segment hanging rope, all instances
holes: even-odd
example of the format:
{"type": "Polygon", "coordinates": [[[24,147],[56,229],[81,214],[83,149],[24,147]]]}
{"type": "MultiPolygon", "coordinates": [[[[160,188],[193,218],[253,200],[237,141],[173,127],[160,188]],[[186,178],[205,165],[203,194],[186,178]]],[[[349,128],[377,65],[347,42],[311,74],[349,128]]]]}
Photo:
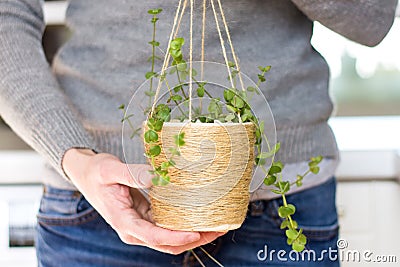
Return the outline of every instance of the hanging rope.
{"type": "Polygon", "coordinates": [[[221,47],[223,55],[229,76],[232,88],[234,88],[235,87],[233,81],[231,70],[229,66],[229,62],[227,58],[226,50],[220,27],[219,24],[217,13],[214,4],[214,0],[210,0],[214,16],[218,33],[219,35],[221,47]]]}
{"type": "Polygon", "coordinates": [[[151,109],[150,118],[154,111],[160,91],[162,85],[163,77],[165,74],[166,69],[169,64],[170,58],[171,56],[169,52],[171,43],[174,38],[176,38],[177,34],[178,34],[181,23],[187,4],[187,0],[184,1],[183,8],[182,5],[182,1],[184,0],[179,0],[179,2],[177,10],[174,19],[173,25],[169,39],[167,46],[167,48],[162,67],[161,72],[160,79],[159,77],[157,88],[155,93],[154,102],[151,109]]]}
{"type": "Polygon", "coordinates": [[[221,14],[222,19],[224,24],[226,35],[227,33],[228,43],[229,43],[232,54],[236,68],[238,72],[239,80],[243,91],[245,91],[244,83],[243,82],[239,64],[234,48],[231,38],[230,32],[227,24],[224,12],[222,8],[221,1],[219,0],[217,0],[221,14]]]}
{"type": "Polygon", "coordinates": [[[205,39],[206,21],[206,4],[207,0],[203,0],[203,7],[202,26],[202,30],[201,49],[201,81],[205,80],[204,79],[204,68],[205,50],[205,39]]]}
{"type": "Polygon", "coordinates": [[[194,0],[190,0],[190,38],[189,57],[189,121],[193,120],[192,119],[192,103],[193,77],[192,72],[193,74],[193,14],[194,0]]]}
{"type": "MultiPolygon", "coordinates": [[[[185,11],[187,6],[188,0],[179,0],[178,7],[174,19],[173,25],[169,39],[166,52],[162,66],[160,76],[155,94],[154,101],[151,111],[150,116],[154,111],[161,88],[163,82],[165,77],[165,73],[171,58],[169,51],[172,40],[177,37],[185,11]]],[[[192,103],[193,81],[193,24],[195,0],[190,0],[190,33],[189,56],[189,120],[192,120],[192,103]]],[[[232,88],[235,88],[231,68],[229,64],[227,53],[218,17],[218,13],[215,5],[214,0],[210,0],[211,5],[213,12],[217,30],[219,36],[221,48],[232,88]]],[[[234,63],[238,72],[239,79],[242,89],[245,90],[238,59],[235,52],[226,18],[222,6],[221,1],[217,0],[219,10],[222,20],[225,32],[226,32],[229,46],[231,50],[234,63]]],[[[204,78],[205,43],[206,19],[206,6],[207,0],[203,0],[202,34],[201,39],[201,82],[204,78]]]]}

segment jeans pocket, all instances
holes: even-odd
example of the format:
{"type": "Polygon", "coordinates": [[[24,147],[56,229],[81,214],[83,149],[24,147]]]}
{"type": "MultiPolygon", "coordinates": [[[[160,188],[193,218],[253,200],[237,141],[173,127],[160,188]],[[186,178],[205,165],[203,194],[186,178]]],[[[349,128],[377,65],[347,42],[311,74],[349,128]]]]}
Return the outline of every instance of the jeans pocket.
{"type": "Polygon", "coordinates": [[[42,225],[64,226],[75,225],[80,225],[99,217],[99,215],[96,210],[92,207],[80,192],[76,191],[58,189],[45,185],[44,190],[40,205],[39,211],[37,215],[38,223],[42,225]]]}
{"type": "MultiPolygon", "coordinates": [[[[336,185],[335,179],[333,178],[323,184],[297,193],[286,197],[287,202],[296,206],[296,212],[292,217],[298,224],[299,228],[303,229],[305,235],[311,240],[320,241],[329,240],[337,236],[339,228],[336,207],[335,203],[336,185]]],[[[276,234],[281,235],[285,233],[279,228],[283,220],[278,214],[279,207],[283,205],[281,197],[267,201],[260,201],[255,204],[262,205],[259,207],[260,213],[256,216],[249,215],[242,228],[255,238],[268,238],[268,236],[276,234]]]]}

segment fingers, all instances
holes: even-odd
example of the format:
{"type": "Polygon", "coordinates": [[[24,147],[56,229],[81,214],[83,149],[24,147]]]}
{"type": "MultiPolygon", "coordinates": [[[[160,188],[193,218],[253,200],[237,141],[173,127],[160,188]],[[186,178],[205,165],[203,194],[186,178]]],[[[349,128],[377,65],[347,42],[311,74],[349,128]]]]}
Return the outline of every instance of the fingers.
{"type": "Polygon", "coordinates": [[[114,160],[105,160],[101,162],[100,171],[104,183],[109,184],[117,183],[131,187],[138,188],[147,188],[151,187],[153,175],[148,171],[152,170],[151,166],[146,164],[124,164],[118,160],[112,159],[114,160]]]}
{"type": "Polygon", "coordinates": [[[153,175],[149,172],[153,169],[150,165],[144,164],[124,164],[123,178],[131,185],[126,184],[126,185],[137,188],[148,188],[152,186],[152,181],[153,175]]]}
{"type": "Polygon", "coordinates": [[[153,248],[167,253],[176,255],[194,248],[207,244],[213,241],[219,237],[225,234],[226,233],[214,232],[204,232],[200,233],[201,237],[199,240],[192,243],[180,246],[160,246],[153,248]]]}
{"type": "Polygon", "coordinates": [[[149,244],[137,238],[130,235],[127,235],[122,237],[120,236],[121,240],[127,244],[138,245],[146,246],[155,250],[171,254],[176,255],[209,243],[213,241],[217,238],[225,234],[226,233],[216,232],[203,232],[205,233],[200,233],[201,237],[198,241],[184,245],[180,246],[162,245],[155,245],[149,244]]]}
{"type": "Polygon", "coordinates": [[[166,229],[156,226],[148,221],[142,220],[136,220],[135,225],[131,226],[132,231],[128,233],[143,241],[143,242],[152,247],[165,246],[181,246],[196,242],[201,239],[201,235],[197,232],[191,232],[175,231],[166,229]]]}

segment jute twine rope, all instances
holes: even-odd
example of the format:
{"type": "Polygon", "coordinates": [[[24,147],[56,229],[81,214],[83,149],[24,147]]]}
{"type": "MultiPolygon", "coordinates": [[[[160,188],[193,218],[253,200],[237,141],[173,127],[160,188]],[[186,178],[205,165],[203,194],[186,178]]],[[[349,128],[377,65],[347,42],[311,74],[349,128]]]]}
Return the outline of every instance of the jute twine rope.
{"type": "MultiPolygon", "coordinates": [[[[168,53],[172,39],[177,37],[187,5],[188,0],[185,0],[182,6],[182,0],[179,0],[178,7],[174,19],[173,25],[168,43],[166,52],[161,70],[161,75],[159,75],[158,85],[155,93],[154,102],[152,106],[151,113],[153,113],[155,108],[165,74],[169,64],[171,56],[170,53],[168,53]]],[[[189,48],[189,120],[192,120],[192,101],[193,79],[192,75],[193,71],[193,28],[194,8],[195,0],[190,0],[190,28],[189,37],[190,41],[189,48]]],[[[238,58],[235,52],[225,14],[222,7],[221,1],[217,0],[218,6],[224,27],[224,29],[227,35],[228,42],[237,71],[242,90],[245,91],[245,89],[242,77],[238,58]]],[[[222,36],[222,32],[219,23],[218,13],[213,0],[209,0],[213,11],[217,31],[219,36],[222,53],[226,65],[232,88],[235,88],[231,69],[229,66],[229,62],[225,46],[225,42],[222,36]]],[[[206,6],[207,0],[203,0],[203,11],[202,24],[203,24],[201,40],[201,61],[204,62],[205,29],[206,19],[206,6]]],[[[201,68],[201,73],[203,73],[203,62],[201,68]]],[[[201,76],[202,80],[203,76],[201,76]]]]}
{"type": "MultiPolygon", "coordinates": [[[[157,225],[174,230],[197,231],[226,231],[239,228],[245,219],[249,198],[249,188],[252,176],[254,158],[255,126],[251,123],[204,124],[200,123],[165,123],[159,137],[162,153],[155,158],[155,165],[159,166],[170,159],[169,148],[175,148],[174,136],[182,132],[185,133],[185,145],[180,148],[181,156],[172,159],[177,162],[174,167],[170,167],[168,171],[171,181],[167,186],[155,186],[151,188],[150,195],[153,217],[157,225]]],[[[234,49],[225,15],[222,8],[221,1],[217,0],[218,6],[217,8],[213,0],[203,0],[203,6],[201,46],[201,61],[204,61],[206,18],[206,3],[210,1],[221,46],[223,56],[233,89],[235,87],[219,20],[221,19],[237,71],[242,90],[245,90],[240,70],[239,62],[234,49]]],[[[193,25],[195,0],[190,0],[189,82],[189,122],[192,118],[193,62],[193,25]]],[[[177,37],[188,2],[188,0],[179,0],[168,44],[167,51],[169,51],[172,39],[177,37]]],[[[167,52],[164,59],[155,95],[151,113],[153,113],[160,93],[162,82],[168,82],[164,77],[172,55],[167,52]]],[[[201,80],[204,80],[204,66],[202,62],[201,69],[201,80]]],[[[149,145],[145,143],[145,149],[149,150],[149,145]]],[[[143,129],[147,130],[145,122],[143,129]]]]}
{"type": "Polygon", "coordinates": [[[153,186],[150,191],[150,195],[153,217],[157,225],[175,230],[196,231],[226,231],[239,228],[244,221],[249,200],[249,187],[252,175],[254,156],[255,128],[253,123],[242,124],[238,123],[211,124],[195,123],[165,123],[161,132],[162,153],[154,160],[157,165],[170,159],[169,148],[175,147],[173,136],[181,132],[185,132],[185,145],[180,147],[181,156],[173,158],[177,165],[169,168],[171,180],[167,186],[153,186]]]}

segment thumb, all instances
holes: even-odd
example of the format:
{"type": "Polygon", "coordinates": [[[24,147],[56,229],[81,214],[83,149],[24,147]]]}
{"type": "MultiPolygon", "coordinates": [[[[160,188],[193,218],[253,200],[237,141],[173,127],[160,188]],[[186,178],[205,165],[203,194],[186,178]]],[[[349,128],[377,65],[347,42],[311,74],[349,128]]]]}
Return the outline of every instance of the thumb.
{"type": "Polygon", "coordinates": [[[154,175],[149,172],[153,169],[150,165],[144,164],[126,164],[120,163],[120,174],[116,182],[124,185],[135,188],[148,188],[152,186],[152,179],[154,175]]]}

